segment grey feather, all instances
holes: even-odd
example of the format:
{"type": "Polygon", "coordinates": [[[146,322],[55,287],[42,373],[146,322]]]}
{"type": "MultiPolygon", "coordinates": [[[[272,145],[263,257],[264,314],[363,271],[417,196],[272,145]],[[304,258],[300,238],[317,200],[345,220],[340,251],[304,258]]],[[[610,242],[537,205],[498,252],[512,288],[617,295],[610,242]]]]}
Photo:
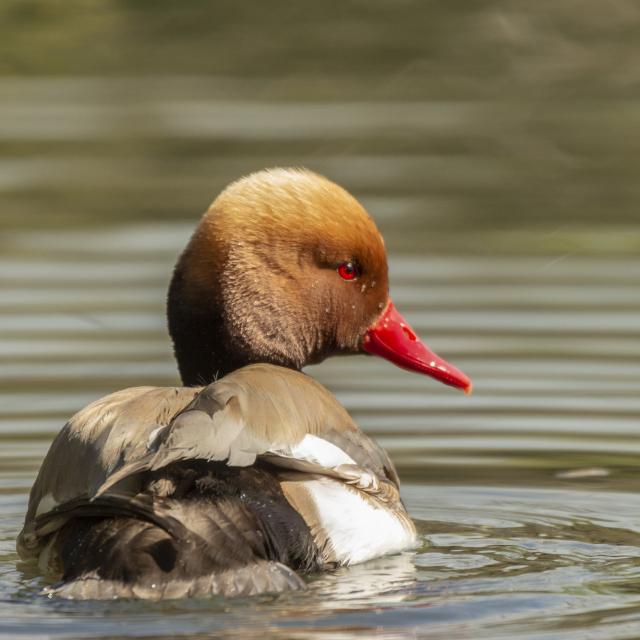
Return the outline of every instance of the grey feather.
{"type": "Polygon", "coordinates": [[[248,466],[254,463],[257,456],[268,453],[272,448],[299,443],[305,435],[340,429],[358,430],[343,407],[327,390],[305,374],[276,366],[259,364],[245,367],[204,388],[194,399],[166,428],[158,430],[151,441],[148,454],[114,469],[95,491],[94,496],[100,496],[112,487],[135,474],[159,469],[181,460],[201,460],[226,461],[231,466],[248,466]]]}

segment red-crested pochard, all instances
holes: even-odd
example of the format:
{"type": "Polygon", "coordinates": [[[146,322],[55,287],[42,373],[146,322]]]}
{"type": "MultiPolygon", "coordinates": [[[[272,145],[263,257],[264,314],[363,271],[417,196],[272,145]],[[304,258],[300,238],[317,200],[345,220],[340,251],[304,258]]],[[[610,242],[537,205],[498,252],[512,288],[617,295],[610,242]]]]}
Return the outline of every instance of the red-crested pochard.
{"type": "Polygon", "coordinates": [[[69,598],[172,598],[210,594],[245,595],[302,588],[301,575],[359,562],[415,546],[416,530],[400,499],[398,477],[388,454],[359,429],[333,395],[300,369],[336,354],[370,353],[469,392],[471,380],[426,348],[395,308],[388,295],[387,264],[383,240],[366,211],[349,193],[325,178],[305,170],[271,169],[242,178],[224,190],[205,214],[177,264],[168,294],[168,323],[184,387],[139,387],[118,391],[89,405],[71,418],[53,442],[32,489],[25,524],[17,543],[21,558],[37,560],[42,570],[60,581],[47,592],[69,598]]]}

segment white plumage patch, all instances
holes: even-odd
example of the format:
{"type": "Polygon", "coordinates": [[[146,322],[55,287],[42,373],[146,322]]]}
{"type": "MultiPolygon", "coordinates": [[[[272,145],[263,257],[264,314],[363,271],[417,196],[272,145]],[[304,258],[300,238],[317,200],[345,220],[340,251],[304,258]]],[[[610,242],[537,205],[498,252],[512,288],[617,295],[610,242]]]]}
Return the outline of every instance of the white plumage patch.
{"type": "MultiPolygon", "coordinates": [[[[386,505],[380,504],[341,482],[327,477],[318,478],[298,484],[297,490],[303,488],[306,496],[312,504],[312,509],[298,509],[312,531],[326,562],[337,562],[345,565],[359,563],[383,555],[397,552],[414,547],[417,541],[413,525],[405,513],[392,510],[386,505]]],[[[293,497],[295,503],[294,492],[288,492],[284,482],[285,495],[293,497]]]]}
{"type": "Polygon", "coordinates": [[[339,447],[324,439],[315,435],[307,434],[299,443],[286,447],[274,448],[270,449],[270,453],[285,458],[308,462],[321,467],[332,469],[344,464],[355,464],[354,460],[339,447]]]}

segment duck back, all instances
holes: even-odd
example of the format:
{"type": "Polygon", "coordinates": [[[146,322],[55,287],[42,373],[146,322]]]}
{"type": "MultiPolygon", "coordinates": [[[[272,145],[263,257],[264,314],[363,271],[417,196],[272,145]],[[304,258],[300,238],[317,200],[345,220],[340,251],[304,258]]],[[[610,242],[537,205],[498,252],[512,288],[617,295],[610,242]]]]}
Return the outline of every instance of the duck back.
{"type": "Polygon", "coordinates": [[[63,429],[47,455],[31,495],[27,518],[17,546],[23,558],[37,558],[44,569],[62,580],[48,591],[69,598],[133,597],[155,599],[213,594],[242,595],[302,588],[305,584],[298,575],[359,561],[412,546],[416,532],[400,500],[396,473],[386,453],[358,429],[342,406],[324,387],[303,373],[271,365],[249,365],[204,388],[142,388],[116,393],[79,412],[63,429]],[[62,458],[72,446],[75,456],[72,465],[62,458]]]}

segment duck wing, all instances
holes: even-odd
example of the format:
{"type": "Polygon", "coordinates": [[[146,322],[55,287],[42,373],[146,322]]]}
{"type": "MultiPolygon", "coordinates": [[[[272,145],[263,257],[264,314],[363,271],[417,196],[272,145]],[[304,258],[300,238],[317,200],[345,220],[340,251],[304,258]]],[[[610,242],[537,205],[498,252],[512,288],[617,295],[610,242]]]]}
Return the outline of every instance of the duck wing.
{"type": "Polygon", "coordinates": [[[259,459],[280,467],[328,475],[377,490],[379,479],[398,485],[397,474],[386,452],[360,430],[344,408],[328,390],[305,374],[273,365],[258,364],[247,366],[204,388],[167,426],[158,428],[151,433],[145,455],[124,461],[109,474],[93,495],[98,497],[113,487],[143,472],[157,471],[174,463],[192,460],[225,461],[228,466],[243,467],[252,465],[259,459]]]}
{"type": "MultiPolygon", "coordinates": [[[[304,573],[349,562],[349,553],[336,553],[324,519],[316,523],[311,499],[324,487],[333,493],[341,486],[359,501],[367,497],[375,515],[392,520],[393,527],[405,527],[394,468],[385,452],[359,430],[341,404],[320,384],[302,373],[270,365],[253,365],[239,370],[203,388],[131,388],[99,400],[74,416],[54,441],[32,490],[25,526],[17,542],[22,558],[39,558],[42,566],[64,578],[51,592],[67,597],[172,597],[218,593],[231,596],[304,587],[292,568],[304,573]],[[391,507],[387,516],[382,503],[391,507]]],[[[357,536],[341,534],[340,540],[357,536]]]]}
{"type": "Polygon", "coordinates": [[[201,388],[168,387],[137,387],[122,390],[100,399],[81,410],[68,421],[55,438],[41,466],[35,482],[31,490],[24,528],[18,537],[17,547],[22,559],[37,557],[44,543],[43,537],[37,534],[36,519],[61,506],[89,500],[115,469],[147,454],[146,442],[153,431],[167,425],[199,392],[201,388]]]}

